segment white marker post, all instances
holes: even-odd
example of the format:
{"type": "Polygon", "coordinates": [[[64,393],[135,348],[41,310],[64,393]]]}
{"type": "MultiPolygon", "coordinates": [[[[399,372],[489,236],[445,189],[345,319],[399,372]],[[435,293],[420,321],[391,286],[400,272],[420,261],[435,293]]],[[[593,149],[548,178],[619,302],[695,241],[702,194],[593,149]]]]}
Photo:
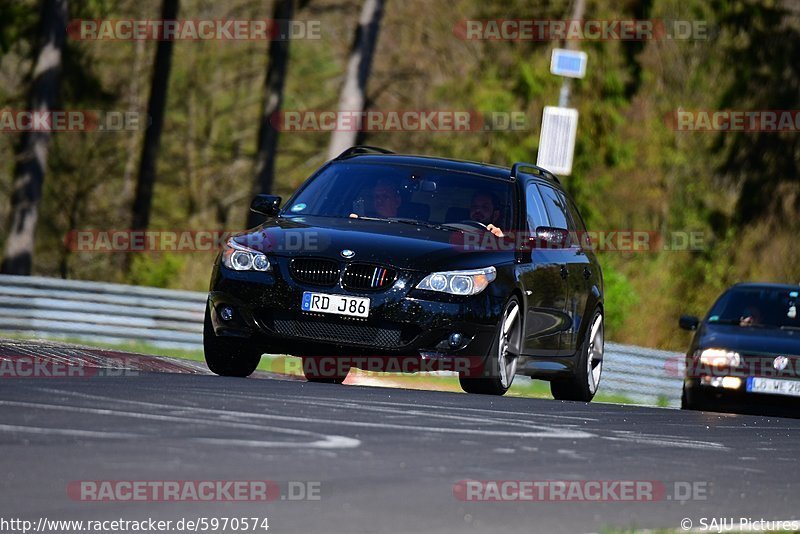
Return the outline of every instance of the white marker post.
{"type": "Polygon", "coordinates": [[[544,107],[537,160],[537,165],[559,175],[566,176],[571,174],[577,130],[578,111],[568,107],[569,99],[569,78],[581,78],[585,76],[588,57],[585,52],[574,50],[557,48],[552,51],[550,69],[551,73],[567,78],[562,85],[558,107],[548,106],[544,107]]]}
{"type": "Polygon", "coordinates": [[[578,110],[569,108],[545,106],[543,114],[537,161],[537,165],[546,169],[558,175],[566,176],[571,173],[575,146],[578,118],[578,110]]]}

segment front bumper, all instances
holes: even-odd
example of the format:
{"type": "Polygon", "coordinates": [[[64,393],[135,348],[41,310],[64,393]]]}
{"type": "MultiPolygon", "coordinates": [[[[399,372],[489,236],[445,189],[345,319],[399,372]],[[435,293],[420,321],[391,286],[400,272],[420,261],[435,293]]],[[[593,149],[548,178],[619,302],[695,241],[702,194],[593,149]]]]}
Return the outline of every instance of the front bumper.
{"type": "Polygon", "coordinates": [[[456,297],[431,293],[412,289],[426,273],[401,272],[396,283],[391,288],[377,292],[358,292],[345,290],[341,287],[319,287],[300,283],[291,278],[286,258],[271,258],[272,272],[233,271],[217,264],[214,270],[208,301],[211,322],[216,335],[251,338],[264,346],[264,352],[300,356],[326,356],[331,355],[354,356],[405,356],[437,358],[468,357],[485,357],[494,341],[495,331],[507,296],[495,282],[481,293],[471,297],[456,297]],[[370,313],[367,319],[306,312],[299,309],[304,291],[370,297],[370,313]],[[465,342],[454,349],[447,343],[450,333],[461,333],[465,342]],[[227,305],[234,313],[228,321],[221,318],[220,310],[227,305]]]}
{"type": "Polygon", "coordinates": [[[734,371],[729,373],[717,372],[699,376],[684,378],[684,388],[693,392],[696,396],[709,401],[727,405],[745,407],[775,405],[785,405],[800,406],[800,396],[772,389],[766,391],[753,386],[759,378],[791,384],[791,388],[796,391],[800,391],[800,380],[792,374],[774,373],[751,373],[734,371]]]}

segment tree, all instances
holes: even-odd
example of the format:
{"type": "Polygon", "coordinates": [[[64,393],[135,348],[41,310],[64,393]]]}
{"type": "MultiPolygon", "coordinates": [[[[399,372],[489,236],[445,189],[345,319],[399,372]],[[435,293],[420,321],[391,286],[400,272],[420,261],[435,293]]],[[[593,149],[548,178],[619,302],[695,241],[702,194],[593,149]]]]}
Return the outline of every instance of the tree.
{"type": "MultiPolygon", "coordinates": [[[[173,41],[169,39],[163,39],[158,42],[153,70],[150,94],[148,104],[148,116],[151,122],[145,133],[134,201],[132,211],[132,230],[146,230],[149,225],[153,193],[156,177],[156,162],[158,154],[165,110],[173,46],[173,41]]],[[[179,0],[162,0],[161,20],[176,20],[179,7],[179,0]]]]}
{"type": "MultiPolygon", "coordinates": [[[[800,50],[800,8],[790,2],[765,4],[736,1],[720,20],[722,28],[732,35],[726,46],[726,61],[733,73],[731,86],[723,93],[720,104],[721,109],[768,110],[797,110],[800,105],[800,65],[797,60],[800,50]]],[[[770,218],[780,226],[800,224],[800,162],[800,142],[796,130],[782,131],[726,132],[719,135],[715,149],[726,155],[718,170],[728,182],[741,188],[733,221],[743,227],[765,217],[770,218]]],[[[720,9],[728,4],[720,4],[720,9]]]]}
{"type": "MultiPolygon", "coordinates": [[[[339,112],[347,111],[362,112],[366,109],[366,90],[384,8],[384,0],[365,0],[363,6],[351,51],[344,82],[339,102],[339,112]]],[[[329,151],[329,160],[335,157],[340,153],[356,143],[358,131],[335,130],[332,136],[329,151]]]]}
{"type": "MultiPolygon", "coordinates": [[[[31,275],[39,204],[41,199],[51,133],[47,131],[26,131],[21,135],[16,155],[9,229],[0,272],[8,274],[31,275]]],[[[68,0],[44,0],[42,4],[39,52],[34,66],[29,101],[29,110],[39,113],[46,113],[54,109],[57,97],[62,66],[68,16],[68,0]]]]}
{"type": "MultiPolygon", "coordinates": [[[[254,189],[254,194],[268,194],[272,191],[274,180],[275,163],[279,136],[279,130],[274,127],[271,122],[272,115],[280,111],[282,103],[289,55],[290,40],[288,34],[284,38],[274,35],[269,45],[268,54],[268,65],[265,83],[265,96],[262,115],[259,128],[256,161],[256,171],[254,189]]],[[[273,12],[274,29],[292,20],[294,13],[294,0],[275,0],[273,12]]],[[[260,223],[262,218],[249,211],[247,226],[252,227],[260,223]]]]}

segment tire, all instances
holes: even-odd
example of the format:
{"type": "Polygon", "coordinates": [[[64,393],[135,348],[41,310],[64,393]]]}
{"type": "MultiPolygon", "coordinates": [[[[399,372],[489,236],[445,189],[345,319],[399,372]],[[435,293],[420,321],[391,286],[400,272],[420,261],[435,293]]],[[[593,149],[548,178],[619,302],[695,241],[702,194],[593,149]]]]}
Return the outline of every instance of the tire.
{"type": "Polygon", "coordinates": [[[710,409],[708,397],[701,392],[691,389],[687,389],[684,384],[681,399],[681,410],[688,410],[701,411],[710,409]]]}
{"type": "Polygon", "coordinates": [[[320,359],[312,357],[303,357],[303,372],[307,381],[316,383],[335,384],[342,384],[347,377],[350,369],[349,365],[337,365],[335,369],[331,371],[326,371],[321,369],[320,359]]]}
{"type": "Polygon", "coordinates": [[[508,351],[509,345],[520,346],[522,327],[522,309],[516,296],[512,296],[505,305],[502,317],[497,326],[494,341],[482,370],[483,377],[469,377],[463,373],[459,373],[459,381],[462,389],[467,393],[491,395],[503,395],[510,387],[516,374],[517,356],[508,351]]]}
{"type": "Polygon", "coordinates": [[[207,305],[204,322],[204,333],[203,337],[205,360],[209,369],[214,373],[221,376],[236,377],[247,377],[254,372],[260,361],[263,350],[253,343],[249,338],[227,337],[217,336],[214,332],[209,310],[207,305]]]}
{"type": "Polygon", "coordinates": [[[594,314],[591,322],[579,351],[575,367],[575,374],[568,380],[552,380],[550,386],[553,397],[558,400],[567,400],[589,402],[594,398],[599,385],[602,373],[604,345],[604,319],[601,311],[597,309],[594,314]]]}

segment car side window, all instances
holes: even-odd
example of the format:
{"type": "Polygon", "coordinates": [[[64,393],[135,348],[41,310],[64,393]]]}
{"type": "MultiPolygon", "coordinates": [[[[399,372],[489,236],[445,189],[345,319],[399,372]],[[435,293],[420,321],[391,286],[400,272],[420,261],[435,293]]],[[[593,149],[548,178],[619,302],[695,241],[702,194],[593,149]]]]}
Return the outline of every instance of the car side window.
{"type": "Polygon", "coordinates": [[[565,197],[570,217],[572,221],[575,231],[585,234],[587,230],[584,222],[582,217],[575,204],[572,200],[565,197]]]}
{"type": "Polygon", "coordinates": [[[562,229],[569,230],[568,216],[567,214],[566,201],[555,189],[545,186],[538,186],[542,196],[550,222],[551,227],[562,229]]]}
{"type": "Polygon", "coordinates": [[[559,192],[559,196],[563,198],[568,210],[570,228],[569,229],[571,233],[572,245],[576,245],[584,249],[591,246],[592,244],[583,219],[574,202],[562,192],[559,192]]]}
{"type": "Polygon", "coordinates": [[[538,189],[535,184],[531,183],[526,186],[526,195],[527,217],[529,228],[531,232],[535,232],[536,228],[543,226],[549,226],[549,222],[542,198],[538,189]]]}

